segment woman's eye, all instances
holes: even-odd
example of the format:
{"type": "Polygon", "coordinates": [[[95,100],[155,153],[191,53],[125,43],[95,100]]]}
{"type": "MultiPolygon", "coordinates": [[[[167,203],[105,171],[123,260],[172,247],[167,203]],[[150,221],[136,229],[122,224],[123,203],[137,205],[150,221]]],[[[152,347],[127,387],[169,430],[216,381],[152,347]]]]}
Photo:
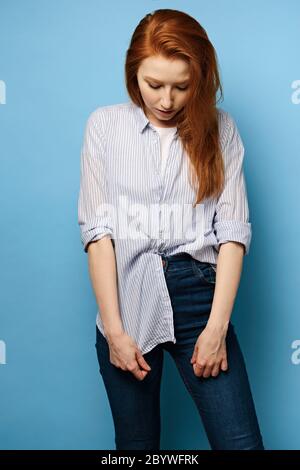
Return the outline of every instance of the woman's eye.
{"type": "MultiPolygon", "coordinates": [[[[148,84],[150,88],[155,89],[159,89],[160,87],[161,86],[157,86],[151,85],[150,83],[148,84]]],[[[182,87],[177,87],[177,89],[181,91],[185,91],[188,87],[180,88],[182,87]]]]}

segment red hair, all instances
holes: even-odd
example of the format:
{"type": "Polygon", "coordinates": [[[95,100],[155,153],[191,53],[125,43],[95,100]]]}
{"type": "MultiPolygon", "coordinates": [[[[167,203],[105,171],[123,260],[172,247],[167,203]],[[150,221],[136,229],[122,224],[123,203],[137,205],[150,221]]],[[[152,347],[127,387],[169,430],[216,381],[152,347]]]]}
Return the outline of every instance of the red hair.
{"type": "Polygon", "coordinates": [[[188,101],[181,111],[176,115],[177,121],[178,134],[189,157],[192,180],[197,196],[195,204],[199,203],[206,198],[219,195],[224,185],[224,165],[219,141],[218,114],[216,96],[219,89],[222,97],[223,93],[219,75],[217,58],[215,50],[207,35],[206,31],[194,18],[183,12],[171,9],[159,9],[146,15],[137,26],[132,36],[126,56],[125,71],[126,88],[132,101],[143,109],[146,115],[145,105],[140,92],[137,80],[137,71],[143,60],[150,56],[160,55],[170,59],[180,59],[185,61],[189,64],[190,74],[189,96],[188,101]]]}

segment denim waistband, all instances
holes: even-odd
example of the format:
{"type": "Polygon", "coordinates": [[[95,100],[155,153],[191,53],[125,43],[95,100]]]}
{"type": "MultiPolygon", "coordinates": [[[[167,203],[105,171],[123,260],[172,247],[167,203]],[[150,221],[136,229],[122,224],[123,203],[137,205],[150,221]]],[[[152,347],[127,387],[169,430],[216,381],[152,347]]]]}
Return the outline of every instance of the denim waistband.
{"type": "Polygon", "coordinates": [[[193,257],[188,253],[181,252],[173,255],[169,255],[161,254],[162,259],[166,259],[170,262],[175,261],[193,259],[193,257]]]}
{"type": "MultiPolygon", "coordinates": [[[[170,269],[175,270],[180,266],[184,267],[186,263],[187,266],[191,265],[191,268],[194,263],[200,263],[198,264],[202,266],[209,265],[213,266],[210,262],[197,261],[191,254],[182,252],[177,254],[171,255],[167,255],[163,253],[160,253],[162,263],[164,267],[164,271],[166,271],[170,269]]],[[[214,270],[216,270],[215,268],[214,266],[214,270]]]]}

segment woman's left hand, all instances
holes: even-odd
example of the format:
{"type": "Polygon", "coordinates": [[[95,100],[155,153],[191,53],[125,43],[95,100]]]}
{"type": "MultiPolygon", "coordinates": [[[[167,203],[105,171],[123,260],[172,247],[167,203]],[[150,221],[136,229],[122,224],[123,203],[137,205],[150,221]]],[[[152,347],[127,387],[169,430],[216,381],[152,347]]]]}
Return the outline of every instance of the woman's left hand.
{"type": "Polygon", "coordinates": [[[227,327],[223,328],[213,327],[208,324],[199,336],[195,345],[193,354],[190,362],[193,366],[194,372],[196,376],[207,378],[207,377],[211,376],[215,377],[219,374],[220,370],[225,371],[228,369],[226,346],[226,341],[227,327]]]}

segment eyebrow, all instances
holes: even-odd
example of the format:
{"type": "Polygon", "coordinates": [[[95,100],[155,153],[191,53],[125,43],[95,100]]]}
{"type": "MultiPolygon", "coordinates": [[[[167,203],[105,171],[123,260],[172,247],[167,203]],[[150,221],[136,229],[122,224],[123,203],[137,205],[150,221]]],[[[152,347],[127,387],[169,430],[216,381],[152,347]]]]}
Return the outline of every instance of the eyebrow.
{"type": "MultiPolygon", "coordinates": [[[[144,79],[147,79],[153,81],[157,83],[162,83],[162,82],[154,78],[148,76],[144,76],[144,79]]],[[[179,82],[175,82],[176,85],[183,84],[189,81],[189,78],[188,78],[184,80],[179,82]]]]}

